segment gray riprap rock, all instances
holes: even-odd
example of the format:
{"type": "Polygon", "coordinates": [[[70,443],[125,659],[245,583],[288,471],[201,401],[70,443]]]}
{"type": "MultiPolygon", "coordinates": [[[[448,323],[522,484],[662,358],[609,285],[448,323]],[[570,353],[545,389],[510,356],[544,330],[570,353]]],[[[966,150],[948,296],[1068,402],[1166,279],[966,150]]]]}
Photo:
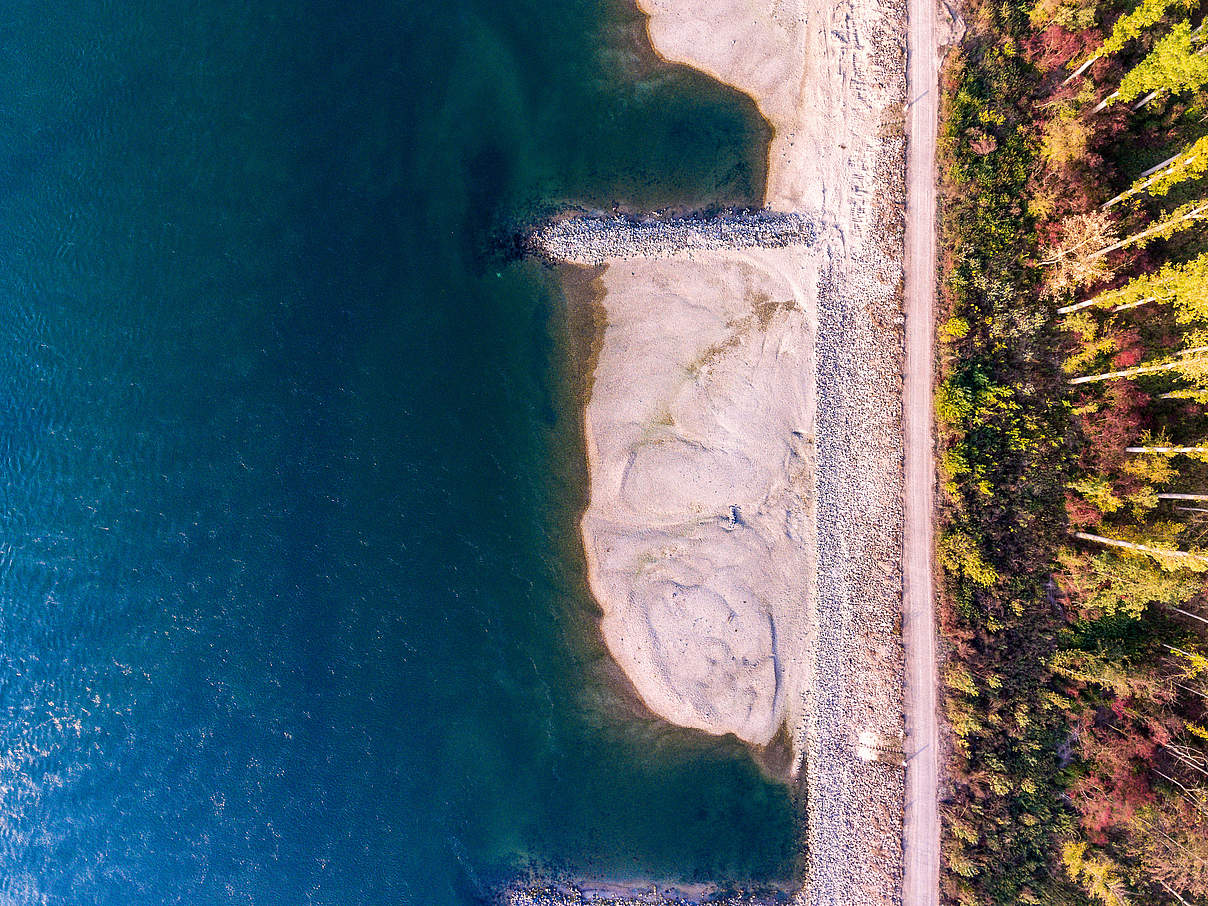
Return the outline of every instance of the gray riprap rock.
{"type": "Polygon", "coordinates": [[[598,265],[610,260],[641,258],[665,258],[708,249],[783,248],[792,245],[812,245],[818,235],[813,220],[801,214],[762,210],[755,212],[730,212],[715,216],[678,217],[578,216],[553,219],[531,233],[525,245],[530,251],[547,259],[587,265],[598,265]]]}

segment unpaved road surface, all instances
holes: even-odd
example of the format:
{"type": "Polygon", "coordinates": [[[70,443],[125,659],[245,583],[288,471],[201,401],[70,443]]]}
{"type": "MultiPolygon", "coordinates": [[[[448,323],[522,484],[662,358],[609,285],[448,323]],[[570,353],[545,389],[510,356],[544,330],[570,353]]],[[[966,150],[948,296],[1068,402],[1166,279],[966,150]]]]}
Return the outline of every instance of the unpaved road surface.
{"type": "Polygon", "coordinates": [[[931,418],[934,308],[936,285],[936,137],[938,110],[937,0],[909,0],[907,209],[904,301],[906,338],[904,391],[905,501],[903,637],[906,667],[905,694],[908,761],[905,798],[903,906],[935,906],[939,901],[939,859],[937,675],[932,564],[933,543],[932,508],[935,484],[931,418]]]}

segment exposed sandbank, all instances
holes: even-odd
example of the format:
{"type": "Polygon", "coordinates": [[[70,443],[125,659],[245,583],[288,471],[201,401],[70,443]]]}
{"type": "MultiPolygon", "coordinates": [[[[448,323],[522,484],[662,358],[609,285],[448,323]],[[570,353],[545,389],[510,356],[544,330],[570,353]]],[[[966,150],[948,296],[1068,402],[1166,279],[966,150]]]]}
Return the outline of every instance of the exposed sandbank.
{"type": "Polygon", "coordinates": [[[739,252],[712,252],[692,260],[631,262],[610,267],[603,276],[608,321],[587,413],[587,443],[592,498],[582,524],[592,587],[604,610],[603,632],[610,649],[653,711],[677,723],[716,733],[732,732],[757,746],[769,744],[786,715],[800,720],[808,626],[806,578],[810,574],[813,435],[811,286],[817,279],[807,255],[785,262],[782,249],[739,252]]]}

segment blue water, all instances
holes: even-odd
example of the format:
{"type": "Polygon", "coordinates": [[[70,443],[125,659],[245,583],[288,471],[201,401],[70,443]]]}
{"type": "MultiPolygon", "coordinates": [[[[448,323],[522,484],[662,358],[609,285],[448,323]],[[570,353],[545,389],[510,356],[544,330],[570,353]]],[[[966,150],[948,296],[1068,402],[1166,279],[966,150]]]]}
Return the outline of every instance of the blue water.
{"type": "Polygon", "coordinates": [[[640,15],[613,0],[454,0],[447,2],[6,2],[0,9],[0,391],[0,904],[465,904],[525,866],[684,879],[783,879],[797,850],[788,789],[765,779],[740,745],[665,726],[636,706],[601,647],[575,533],[584,493],[579,419],[591,303],[549,271],[501,252],[516,220],[562,203],[691,206],[759,201],[768,133],[749,99],[651,56],[640,15]]]}

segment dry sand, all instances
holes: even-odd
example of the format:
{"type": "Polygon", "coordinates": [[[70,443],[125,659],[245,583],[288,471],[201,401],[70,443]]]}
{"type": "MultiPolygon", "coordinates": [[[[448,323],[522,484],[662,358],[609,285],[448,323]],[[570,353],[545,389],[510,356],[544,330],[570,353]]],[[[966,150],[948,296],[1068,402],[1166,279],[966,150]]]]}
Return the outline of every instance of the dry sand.
{"type": "Polygon", "coordinates": [[[904,13],[897,2],[798,0],[642,0],[654,48],[668,59],[694,66],[751,95],[776,131],[769,156],[768,207],[808,215],[824,226],[813,247],[703,251],[668,259],[615,261],[602,272],[607,320],[585,419],[592,493],[582,526],[593,591],[602,607],[604,640],[648,706],[669,721],[765,746],[784,726],[808,778],[809,878],[801,902],[868,905],[897,902],[901,868],[902,779],[900,770],[866,758],[876,746],[901,746],[900,558],[902,473],[900,312],[904,13]]]}
{"type": "Polygon", "coordinates": [[[692,260],[627,262],[609,267],[604,276],[607,323],[586,420],[592,497],[583,523],[592,587],[603,608],[604,638],[649,707],[672,722],[720,734],[730,732],[758,746],[769,743],[787,716],[792,727],[801,723],[806,664],[813,525],[813,336],[812,295],[818,276],[811,257],[778,249],[699,254],[692,260]]]}

